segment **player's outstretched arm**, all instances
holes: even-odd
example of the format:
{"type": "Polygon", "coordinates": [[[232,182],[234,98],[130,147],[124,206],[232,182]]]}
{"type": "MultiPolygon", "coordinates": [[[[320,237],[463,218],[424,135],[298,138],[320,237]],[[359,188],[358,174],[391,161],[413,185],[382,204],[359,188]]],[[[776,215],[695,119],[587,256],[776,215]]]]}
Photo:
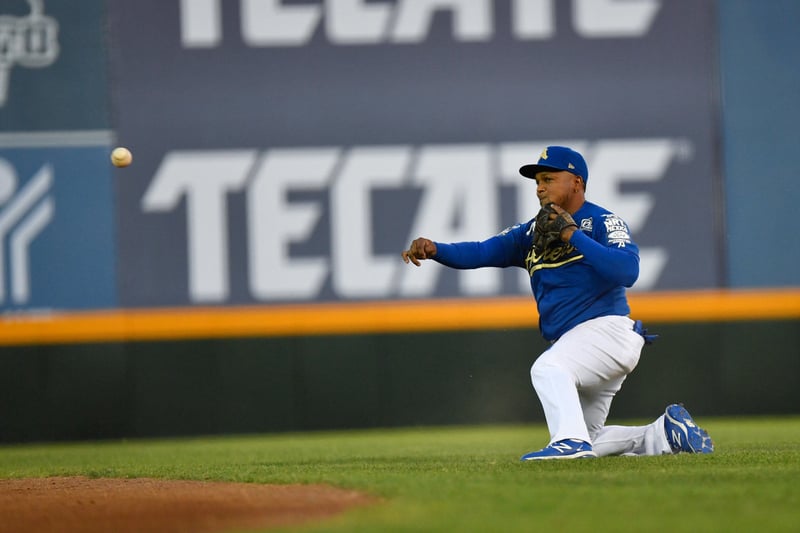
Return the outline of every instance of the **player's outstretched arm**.
{"type": "Polygon", "coordinates": [[[421,237],[413,240],[408,250],[404,250],[401,254],[403,261],[407,264],[410,262],[417,266],[420,266],[420,261],[434,257],[438,251],[435,243],[429,239],[421,237]]]}

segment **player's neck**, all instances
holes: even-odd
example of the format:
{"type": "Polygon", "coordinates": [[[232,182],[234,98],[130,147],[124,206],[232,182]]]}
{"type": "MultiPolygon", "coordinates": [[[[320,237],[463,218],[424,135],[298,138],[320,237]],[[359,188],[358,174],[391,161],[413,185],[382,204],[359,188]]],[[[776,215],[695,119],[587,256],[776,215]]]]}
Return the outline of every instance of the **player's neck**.
{"type": "Polygon", "coordinates": [[[575,213],[583,206],[585,202],[585,198],[583,194],[578,195],[574,195],[570,200],[568,204],[562,207],[571,214],[571,215],[575,213]]]}

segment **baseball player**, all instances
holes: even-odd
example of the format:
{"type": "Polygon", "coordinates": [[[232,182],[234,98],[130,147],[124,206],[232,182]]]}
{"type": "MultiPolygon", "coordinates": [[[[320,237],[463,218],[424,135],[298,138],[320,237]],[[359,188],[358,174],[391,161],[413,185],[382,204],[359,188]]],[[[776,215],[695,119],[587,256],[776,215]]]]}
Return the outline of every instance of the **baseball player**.
{"type": "Polygon", "coordinates": [[[589,173],[584,158],[568,147],[548,146],[535,163],[520,167],[521,176],[535,180],[541,209],[534,219],[511,227],[481,242],[440,243],[422,237],[415,239],[401,255],[404,261],[419,266],[421,260],[430,259],[449,267],[463,269],[516,266],[527,270],[539,313],[540,332],[552,345],[534,361],[531,370],[532,383],[542,405],[550,435],[550,443],[543,449],[522,455],[521,460],[567,459],[613,455],[657,455],[675,453],[712,453],[713,444],[707,432],[698,426],[684,407],[678,404],[669,405],[655,421],[645,426],[605,426],[611,403],[626,377],[637,365],[642,347],[656,337],[647,333],[640,322],[630,319],[626,291],[638,279],[639,267],[638,247],[631,238],[627,224],[615,214],[584,199],[589,173]]]}

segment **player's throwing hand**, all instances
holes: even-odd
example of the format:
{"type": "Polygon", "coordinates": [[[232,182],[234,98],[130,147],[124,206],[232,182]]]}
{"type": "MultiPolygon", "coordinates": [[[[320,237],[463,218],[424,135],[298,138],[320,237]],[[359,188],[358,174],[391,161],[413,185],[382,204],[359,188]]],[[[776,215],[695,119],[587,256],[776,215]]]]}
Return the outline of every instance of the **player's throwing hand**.
{"type": "Polygon", "coordinates": [[[409,249],[402,252],[401,255],[406,265],[410,262],[417,266],[420,266],[420,260],[424,260],[435,256],[437,252],[437,248],[434,242],[429,239],[420,237],[412,241],[409,249]]]}

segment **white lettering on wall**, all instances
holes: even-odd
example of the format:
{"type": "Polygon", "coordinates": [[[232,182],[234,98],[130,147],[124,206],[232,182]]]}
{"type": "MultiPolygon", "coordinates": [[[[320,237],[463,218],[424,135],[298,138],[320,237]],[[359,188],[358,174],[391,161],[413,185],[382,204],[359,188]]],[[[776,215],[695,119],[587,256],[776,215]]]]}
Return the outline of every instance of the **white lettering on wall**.
{"type": "Polygon", "coordinates": [[[259,163],[253,180],[248,189],[248,198],[250,287],[254,297],[264,300],[279,298],[309,299],[317,295],[330,268],[328,259],[323,257],[303,258],[292,258],[290,252],[291,243],[306,241],[322,214],[322,206],[311,202],[290,202],[288,196],[289,191],[324,189],[331,182],[333,169],[340,157],[340,150],[332,148],[273,149],[266,153],[259,163]]]}
{"type": "MultiPolygon", "coordinates": [[[[632,141],[602,141],[595,143],[584,156],[591,160],[590,175],[587,191],[587,199],[602,206],[606,206],[624,219],[634,235],[644,226],[655,204],[655,197],[648,193],[621,192],[622,183],[649,182],[659,181],[664,175],[670,163],[675,159],[681,144],[669,139],[652,139],[632,141]]],[[[641,247],[640,252],[640,275],[635,288],[640,289],[652,287],[657,281],[657,277],[666,265],[668,257],[664,249],[656,247],[641,247]]]]}
{"type": "Polygon", "coordinates": [[[186,199],[189,291],[194,301],[225,301],[229,295],[227,209],[227,195],[243,188],[258,152],[250,150],[222,150],[209,152],[183,151],[168,153],[141,201],[144,212],[161,212],[173,210],[181,199],[186,199]]]}
{"type": "MultiPolygon", "coordinates": [[[[423,147],[413,173],[413,184],[423,187],[423,197],[408,240],[424,235],[433,236],[441,242],[452,242],[480,240],[495,233],[499,224],[498,210],[493,172],[490,165],[491,147],[487,145],[447,145],[423,147]]],[[[460,289],[465,295],[494,294],[499,288],[499,272],[495,268],[460,272],[460,289]]],[[[400,294],[404,296],[423,296],[433,291],[441,269],[426,269],[419,272],[404,268],[400,283],[400,294]]]]}
{"type": "Polygon", "coordinates": [[[54,180],[54,173],[51,165],[44,165],[32,176],[30,180],[18,189],[18,177],[12,164],[4,159],[0,158],[0,303],[6,302],[6,277],[5,242],[8,238],[11,301],[15,304],[25,304],[31,297],[29,253],[30,244],[51,221],[55,210],[54,198],[50,195],[54,180]]]}
{"type": "Polygon", "coordinates": [[[371,193],[376,189],[399,189],[407,180],[407,170],[411,155],[411,147],[386,147],[376,148],[362,147],[351,149],[346,156],[332,191],[331,236],[331,252],[333,263],[333,286],[337,293],[345,298],[382,297],[391,294],[392,284],[399,266],[395,256],[376,256],[373,251],[373,211],[371,205],[371,193]]]}
{"type": "MultiPolygon", "coordinates": [[[[434,14],[444,13],[449,17],[453,40],[457,42],[490,41],[497,31],[494,9],[495,0],[400,0],[393,2],[358,0],[321,0],[317,3],[297,4],[284,3],[280,0],[240,0],[240,28],[242,41],[250,47],[286,47],[307,45],[319,28],[330,43],[338,45],[371,45],[387,43],[419,44],[429,38],[434,14]]],[[[572,26],[578,35],[585,38],[631,38],[643,36],[649,31],[661,6],[661,0],[572,0],[572,26]]],[[[180,31],[184,48],[214,48],[222,43],[222,0],[180,0],[180,31]]],[[[512,0],[511,5],[511,35],[520,40],[544,40],[554,38],[556,30],[555,0],[512,0]]]]}
{"type": "MultiPolygon", "coordinates": [[[[434,293],[443,268],[408,269],[399,259],[399,250],[417,236],[427,236],[443,242],[482,240],[500,231],[499,186],[516,186],[516,221],[523,222],[533,217],[538,209],[534,182],[518,176],[518,166],[537,157],[543,145],[569,144],[585,154],[591,168],[587,199],[608,208],[626,220],[634,234],[645,225],[657,199],[649,192],[622,192],[622,183],[650,183],[661,180],[686,143],[670,139],[563,141],[481,144],[329,148],[281,148],[260,153],[250,150],[177,151],[167,154],[141,201],[144,212],[171,212],[185,198],[189,289],[192,302],[225,302],[230,296],[227,199],[229,194],[246,194],[247,245],[250,295],[257,300],[310,300],[319,296],[328,278],[337,297],[344,299],[404,297],[425,297],[434,293]],[[418,189],[422,192],[405,242],[397,243],[397,253],[378,253],[374,245],[376,220],[381,220],[372,203],[373,192],[418,189]],[[330,244],[330,252],[292,254],[292,244],[302,244],[321,232],[330,244]],[[291,191],[313,191],[330,196],[329,219],[324,219],[325,207],[320,200],[290,199],[291,191]]],[[[489,268],[458,272],[459,292],[466,296],[499,294],[501,287],[500,270],[489,268]]],[[[635,288],[643,291],[655,287],[669,257],[666,248],[641,246],[640,277],[635,288]]],[[[529,292],[529,280],[521,270],[519,292],[529,292]]]]}
{"type": "Polygon", "coordinates": [[[661,6],[659,0],[575,0],[573,4],[573,24],[578,34],[586,38],[639,37],[645,35],[651,26],[657,13],[661,6]]]}

